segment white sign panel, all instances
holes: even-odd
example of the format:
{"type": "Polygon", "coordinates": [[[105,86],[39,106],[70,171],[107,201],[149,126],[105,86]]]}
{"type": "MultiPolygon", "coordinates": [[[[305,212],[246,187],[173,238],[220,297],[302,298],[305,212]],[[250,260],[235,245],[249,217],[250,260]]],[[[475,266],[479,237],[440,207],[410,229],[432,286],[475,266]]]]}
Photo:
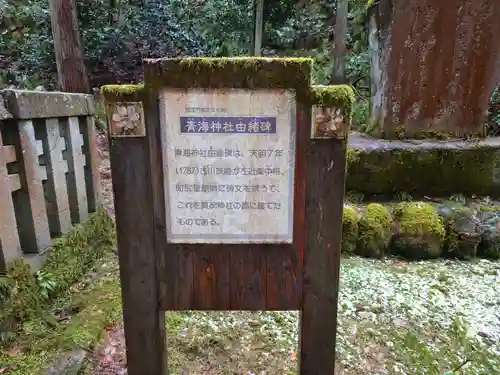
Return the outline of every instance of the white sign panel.
{"type": "Polygon", "coordinates": [[[296,120],[295,93],[287,90],[264,90],[252,91],[240,89],[212,90],[197,89],[183,90],[167,89],[160,93],[160,102],[167,228],[168,243],[292,243],[296,120]]]}

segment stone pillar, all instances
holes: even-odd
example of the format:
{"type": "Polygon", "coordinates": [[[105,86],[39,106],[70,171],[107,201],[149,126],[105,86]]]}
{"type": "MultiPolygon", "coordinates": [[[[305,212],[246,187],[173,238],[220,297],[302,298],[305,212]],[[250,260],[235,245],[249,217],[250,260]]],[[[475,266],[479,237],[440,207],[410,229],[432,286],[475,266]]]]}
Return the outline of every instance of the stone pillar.
{"type": "Polygon", "coordinates": [[[386,138],[418,138],[430,136],[484,136],[489,99],[493,90],[500,82],[500,1],[490,0],[473,1],[468,0],[378,0],[369,9],[369,34],[372,90],[371,129],[373,134],[386,138]]]}
{"type": "Polygon", "coordinates": [[[9,174],[7,164],[15,162],[17,159],[15,148],[9,145],[3,145],[2,134],[0,131],[0,271],[5,270],[7,264],[20,257],[22,253],[17,227],[13,201],[12,196],[12,192],[20,189],[20,180],[18,174],[9,174]]]}

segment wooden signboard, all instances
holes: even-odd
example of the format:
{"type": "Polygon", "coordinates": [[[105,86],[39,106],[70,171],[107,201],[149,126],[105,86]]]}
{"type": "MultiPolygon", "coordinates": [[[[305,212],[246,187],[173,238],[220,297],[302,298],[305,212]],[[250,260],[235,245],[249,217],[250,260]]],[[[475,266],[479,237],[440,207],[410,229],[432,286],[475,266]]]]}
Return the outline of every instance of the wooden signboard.
{"type": "Polygon", "coordinates": [[[145,86],[106,86],[102,91],[107,103],[111,145],[111,157],[127,351],[128,375],[162,375],[167,373],[164,325],[164,312],[171,310],[301,310],[301,374],[332,374],[334,369],[337,300],[345,168],[345,130],[349,124],[352,90],[347,87],[312,87],[310,80],[312,63],[310,59],[218,58],[145,60],[145,86]],[[313,106],[323,109],[313,119],[311,115],[313,106]],[[333,122],[339,125],[333,133],[329,127],[333,122]],[[324,113],[336,113],[335,121],[328,117],[324,113]]]}

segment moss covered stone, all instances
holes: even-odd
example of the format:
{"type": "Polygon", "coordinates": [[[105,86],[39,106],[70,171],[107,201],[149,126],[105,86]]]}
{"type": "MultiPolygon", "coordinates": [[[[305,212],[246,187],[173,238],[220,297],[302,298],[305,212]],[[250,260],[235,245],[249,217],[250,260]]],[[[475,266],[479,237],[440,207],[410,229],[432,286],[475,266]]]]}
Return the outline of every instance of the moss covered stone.
{"type": "Polygon", "coordinates": [[[359,230],[358,223],[359,225],[360,216],[356,209],[350,206],[344,205],[343,210],[342,240],[342,253],[347,254],[352,254],[355,252],[356,246],[358,239],[359,234],[359,230]]]}
{"type": "Polygon", "coordinates": [[[421,202],[404,202],[397,205],[394,209],[393,214],[396,226],[396,230],[391,242],[391,249],[394,254],[403,256],[408,259],[428,259],[437,258],[441,255],[445,236],[445,228],[442,220],[433,206],[429,204],[421,202]]]}
{"type": "Polygon", "coordinates": [[[356,254],[363,256],[378,258],[382,258],[388,248],[392,233],[392,221],[391,216],[387,208],[380,204],[376,203],[370,203],[366,208],[365,212],[359,222],[359,237],[356,249],[356,254]]]}
{"type": "Polygon", "coordinates": [[[69,233],[57,239],[50,251],[42,267],[41,272],[50,275],[56,282],[56,286],[53,293],[56,294],[70,286],[86,273],[103,255],[111,246],[115,246],[115,229],[114,222],[109,216],[107,212],[104,208],[100,208],[97,212],[93,213],[88,220],[75,226],[69,233]]]}
{"type": "Polygon", "coordinates": [[[500,196],[500,140],[486,140],[476,144],[459,141],[445,142],[424,142],[420,143],[397,141],[385,141],[354,135],[349,135],[348,168],[346,186],[348,190],[360,191],[366,195],[379,195],[394,196],[399,192],[404,191],[416,197],[425,195],[438,196],[448,196],[459,193],[470,195],[500,196]]]}
{"type": "Polygon", "coordinates": [[[146,87],[157,88],[162,87],[181,88],[241,88],[248,89],[287,88],[295,90],[299,100],[305,101],[309,95],[312,69],[312,58],[273,58],[251,57],[232,57],[230,58],[177,58],[147,59],[144,63],[144,70],[146,87]]]}
{"type": "Polygon", "coordinates": [[[13,263],[5,275],[0,278],[0,283],[3,287],[0,292],[0,302],[1,306],[0,319],[0,327],[10,332],[15,331],[18,324],[29,318],[39,317],[44,318],[40,314],[44,307],[52,300],[66,291],[96,264],[97,260],[101,258],[115,243],[115,233],[114,222],[104,209],[100,208],[98,212],[92,214],[88,220],[77,225],[67,234],[58,238],[53,246],[47,250],[48,254],[40,270],[35,274],[26,261],[20,260],[13,263]]]}
{"type": "Polygon", "coordinates": [[[495,207],[495,210],[488,210],[484,209],[479,212],[479,217],[481,228],[481,240],[479,244],[477,254],[482,257],[496,260],[500,259],[500,207],[495,207]]]}
{"type": "Polygon", "coordinates": [[[119,101],[141,101],[145,90],[143,84],[127,84],[123,85],[106,85],[102,87],[100,91],[103,98],[107,101],[112,101],[110,102],[119,101]]]}
{"type": "Polygon", "coordinates": [[[475,211],[468,207],[447,205],[438,209],[438,213],[442,217],[445,224],[446,234],[444,249],[447,256],[467,260],[474,258],[476,256],[478,245],[481,239],[479,227],[479,220],[476,216],[475,211]]]}

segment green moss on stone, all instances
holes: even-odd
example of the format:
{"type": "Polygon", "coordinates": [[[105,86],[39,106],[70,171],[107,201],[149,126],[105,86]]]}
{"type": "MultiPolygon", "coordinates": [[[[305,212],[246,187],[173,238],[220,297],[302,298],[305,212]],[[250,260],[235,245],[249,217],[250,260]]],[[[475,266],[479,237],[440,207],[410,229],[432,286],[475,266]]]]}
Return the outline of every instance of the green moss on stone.
{"type": "Polygon", "coordinates": [[[331,85],[329,86],[315,85],[311,87],[310,99],[311,105],[315,106],[330,107],[338,108],[342,110],[342,114],[350,120],[352,116],[352,110],[355,100],[355,96],[353,88],[348,85],[331,85]]]}
{"type": "Polygon", "coordinates": [[[348,206],[344,206],[343,211],[342,241],[342,253],[347,254],[352,254],[355,252],[357,241],[358,241],[359,231],[358,222],[359,224],[360,215],[354,207],[348,206]]]}
{"type": "Polygon", "coordinates": [[[144,92],[144,84],[126,84],[122,85],[106,85],[102,87],[100,91],[105,100],[110,101],[122,101],[129,100],[140,101],[141,97],[144,92]]]}
{"type": "Polygon", "coordinates": [[[496,260],[500,259],[500,209],[495,210],[490,210],[479,212],[482,231],[481,236],[481,240],[479,244],[477,254],[482,257],[496,260]]]}
{"type": "Polygon", "coordinates": [[[444,219],[446,228],[446,234],[445,249],[447,256],[465,260],[469,260],[475,257],[480,239],[480,234],[478,230],[478,221],[473,210],[467,207],[453,208],[448,216],[444,219]]]}
{"type": "Polygon", "coordinates": [[[232,57],[230,58],[179,58],[147,59],[144,63],[146,87],[197,88],[239,88],[250,89],[283,88],[295,89],[299,99],[306,100],[310,90],[312,66],[312,58],[274,58],[252,57],[232,57]]]}
{"type": "Polygon", "coordinates": [[[376,203],[370,203],[366,208],[365,212],[359,222],[359,238],[356,248],[356,252],[358,255],[377,258],[382,258],[386,252],[392,235],[392,221],[391,216],[387,208],[380,204],[376,203]]]}
{"type": "Polygon", "coordinates": [[[396,231],[391,242],[391,249],[394,254],[402,256],[409,259],[428,259],[437,258],[441,255],[445,236],[445,228],[442,220],[433,206],[429,204],[421,202],[405,202],[397,205],[394,209],[393,214],[396,225],[396,231]]]}
{"type": "Polygon", "coordinates": [[[454,148],[430,149],[405,149],[401,148],[393,149],[382,148],[373,150],[357,150],[349,151],[355,158],[348,156],[348,171],[346,183],[346,189],[360,191],[368,195],[382,195],[393,196],[400,191],[404,191],[414,196],[447,196],[457,193],[468,195],[500,196],[500,182],[499,173],[500,163],[499,148],[492,146],[480,146],[463,149],[454,148]]]}
{"type": "Polygon", "coordinates": [[[36,274],[24,260],[15,261],[9,268],[5,276],[0,278],[1,289],[0,294],[0,303],[2,307],[0,314],[0,328],[10,332],[15,332],[19,324],[29,318],[44,318],[42,311],[50,301],[67,291],[71,285],[78,281],[85,273],[89,271],[111,246],[115,246],[115,233],[114,222],[103,208],[92,214],[88,220],[75,226],[69,233],[58,238],[53,246],[47,250],[48,254],[40,270],[36,274]]]}
{"type": "Polygon", "coordinates": [[[109,216],[107,212],[104,208],[100,208],[97,212],[93,213],[88,220],[75,226],[69,233],[57,239],[49,252],[42,268],[43,272],[52,276],[56,282],[56,287],[53,293],[56,294],[70,286],[86,273],[94,264],[96,260],[101,258],[106,250],[115,245],[115,231],[114,222],[109,216]]]}

